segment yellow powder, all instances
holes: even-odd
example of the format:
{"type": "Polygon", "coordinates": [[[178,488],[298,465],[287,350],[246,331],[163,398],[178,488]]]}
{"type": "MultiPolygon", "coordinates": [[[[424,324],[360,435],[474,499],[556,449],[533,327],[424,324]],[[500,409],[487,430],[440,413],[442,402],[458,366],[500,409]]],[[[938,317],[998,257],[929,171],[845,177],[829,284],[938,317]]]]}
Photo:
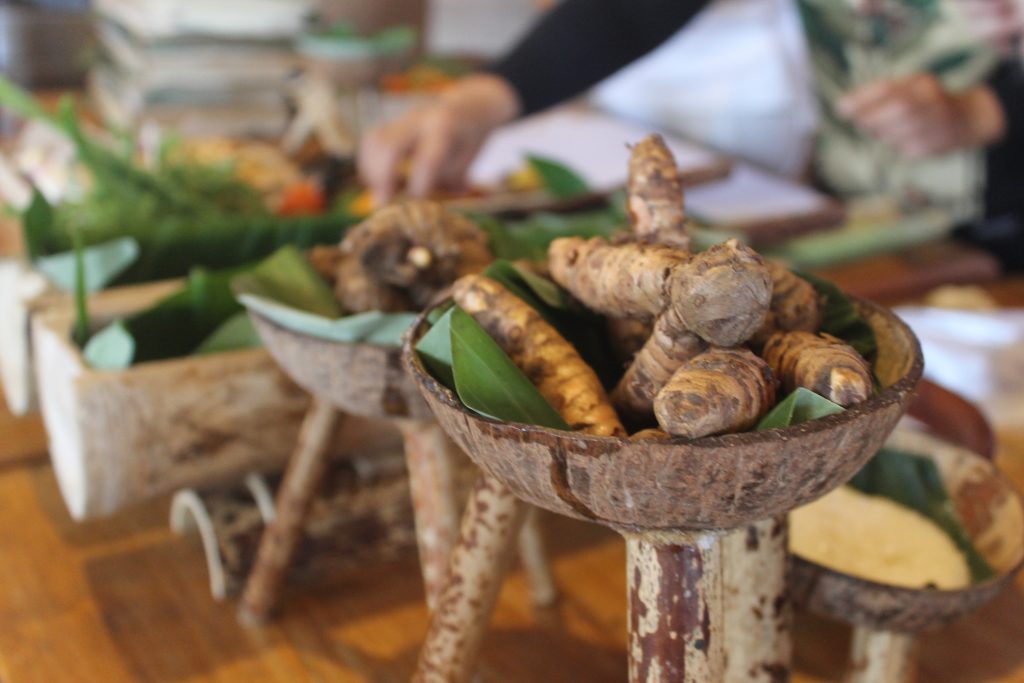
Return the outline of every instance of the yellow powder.
{"type": "Polygon", "coordinates": [[[970,582],[970,572],[965,558],[945,532],[925,516],[883,497],[866,495],[849,487],[841,487],[820,499],[793,512],[790,517],[791,531],[790,547],[793,553],[805,559],[845,573],[886,584],[914,588],[930,586],[946,589],[965,588],[970,582]]]}

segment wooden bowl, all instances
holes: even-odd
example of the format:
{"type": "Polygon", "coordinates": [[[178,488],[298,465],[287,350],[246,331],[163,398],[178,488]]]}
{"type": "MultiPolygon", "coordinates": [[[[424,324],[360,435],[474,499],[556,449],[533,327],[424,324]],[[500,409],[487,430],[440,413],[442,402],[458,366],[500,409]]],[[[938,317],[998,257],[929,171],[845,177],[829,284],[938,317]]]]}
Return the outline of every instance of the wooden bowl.
{"type": "Polygon", "coordinates": [[[327,401],[345,413],[368,417],[405,417],[427,420],[432,413],[402,366],[400,348],[361,343],[342,343],[302,334],[288,329],[250,310],[250,315],[259,334],[269,352],[280,366],[295,382],[312,395],[327,401]]]}
{"type": "Polygon", "coordinates": [[[795,604],[817,614],[855,625],[888,631],[911,632],[940,627],[976,609],[993,597],[1013,579],[1024,563],[1024,509],[1017,494],[989,460],[981,455],[924,433],[900,430],[893,438],[893,446],[925,455],[936,463],[952,500],[975,547],[998,575],[991,579],[959,590],[916,589],[893,586],[861,578],[819,565],[794,555],[791,585],[795,604]]]}
{"type": "Polygon", "coordinates": [[[891,312],[866,301],[856,303],[876,332],[880,349],[875,369],[885,389],[871,399],[839,414],[788,428],[704,438],[694,440],[634,441],[625,438],[601,437],[486,419],[465,408],[453,393],[434,379],[424,368],[413,348],[427,328],[425,311],[406,335],[403,360],[442,427],[481,468],[504,483],[513,493],[525,501],[560,514],[629,529],[701,529],[732,528],[779,514],[818,498],[848,480],[878,450],[907,407],[923,368],[920,347],[911,330],[891,312]]]}

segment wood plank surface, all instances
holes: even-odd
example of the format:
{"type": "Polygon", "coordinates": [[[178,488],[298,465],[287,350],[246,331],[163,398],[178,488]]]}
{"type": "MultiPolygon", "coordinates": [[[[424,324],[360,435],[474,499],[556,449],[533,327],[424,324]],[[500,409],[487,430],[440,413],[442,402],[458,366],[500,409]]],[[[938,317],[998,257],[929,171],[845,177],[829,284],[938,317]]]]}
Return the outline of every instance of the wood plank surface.
{"type": "MultiPolygon", "coordinates": [[[[408,681],[427,622],[417,563],[413,557],[348,573],[314,584],[292,587],[286,613],[274,624],[248,632],[235,623],[233,603],[216,603],[210,598],[201,549],[195,538],[176,538],[166,528],[166,498],[100,521],[76,525],[66,514],[48,464],[34,462],[0,469],[0,559],[0,679],[6,683],[99,681],[113,683],[121,681],[408,681]]],[[[533,610],[522,574],[516,573],[505,588],[483,655],[486,681],[625,681],[625,636],[624,543],[608,530],[547,515],[544,520],[562,598],[554,609],[533,610]]],[[[924,639],[920,682],[1024,682],[1024,579],[1015,586],[977,614],[924,639]]],[[[849,629],[804,616],[797,623],[797,681],[840,681],[849,629]]],[[[1024,487],[1024,429],[1001,434],[1000,463],[1019,487],[1024,487]]],[[[0,454],[22,447],[5,414],[0,414],[0,454]]]]}

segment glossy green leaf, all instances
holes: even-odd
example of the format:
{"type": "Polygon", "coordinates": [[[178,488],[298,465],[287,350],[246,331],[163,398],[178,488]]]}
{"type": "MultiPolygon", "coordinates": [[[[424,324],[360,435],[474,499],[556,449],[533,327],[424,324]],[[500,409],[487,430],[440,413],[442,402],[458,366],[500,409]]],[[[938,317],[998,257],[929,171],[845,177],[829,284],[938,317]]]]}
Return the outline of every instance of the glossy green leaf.
{"type": "Polygon", "coordinates": [[[133,362],[135,350],[135,340],[121,319],[104,328],[90,338],[83,349],[82,354],[85,361],[91,368],[98,370],[119,370],[129,367],[133,362]]]}
{"type": "MultiPolygon", "coordinates": [[[[132,237],[125,237],[87,247],[82,250],[82,257],[85,268],[85,277],[84,284],[86,292],[94,292],[104,289],[134,263],[139,254],[138,243],[132,237]]],[[[72,251],[41,257],[35,260],[33,264],[38,269],[60,289],[70,292],[75,290],[76,270],[76,254],[72,251]]]]}
{"type": "Polygon", "coordinates": [[[46,236],[52,228],[55,219],[53,208],[39,190],[35,189],[31,200],[21,218],[23,235],[27,253],[31,260],[35,260],[46,253],[46,236]]]}
{"type": "Polygon", "coordinates": [[[452,366],[451,320],[455,307],[449,307],[432,325],[416,344],[416,350],[427,370],[439,381],[453,391],[456,390],[452,366]]]}
{"type": "Polygon", "coordinates": [[[943,529],[966,557],[974,581],[979,582],[994,577],[995,573],[973,545],[953,504],[949,497],[938,469],[933,461],[924,457],[884,447],[851,481],[850,485],[866,494],[883,496],[923,514],[943,529]]]}
{"type": "Polygon", "coordinates": [[[527,161],[540,178],[544,189],[554,196],[560,198],[570,198],[590,192],[590,188],[584,179],[565,165],[552,159],[536,155],[527,155],[527,161]]]}
{"type": "Polygon", "coordinates": [[[843,292],[833,283],[803,272],[795,272],[802,278],[810,282],[825,300],[822,325],[820,331],[839,338],[849,344],[868,360],[873,360],[877,352],[877,342],[874,331],[857,309],[850,297],[843,292]]]}
{"type": "Polygon", "coordinates": [[[526,376],[511,360],[494,340],[476,322],[469,314],[455,307],[450,321],[452,362],[456,391],[461,401],[469,408],[486,417],[503,421],[537,425],[569,431],[569,426],[543,397],[526,376]]]}
{"type": "Polygon", "coordinates": [[[261,347],[262,342],[248,314],[244,311],[240,311],[229,318],[213,331],[198,347],[192,355],[206,355],[247,348],[261,347]]]}
{"type": "Polygon", "coordinates": [[[548,247],[553,240],[562,237],[578,236],[586,238],[593,237],[608,237],[623,230],[626,223],[622,212],[613,202],[607,208],[564,214],[537,212],[522,220],[505,221],[489,216],[474,216],[474,220],[488,235],[492,251],[496,257],[513,261],[523,259],[546,262],[548,247]]]}
{"type": "Polygon", "coordinates": [[[275,301],[282,305],[325,318],[337,318],[343,313],[329,286],[299,250],[290,245],[281,248],[255,266],[237,275],[232,282],[232,288],[236,295],[246,294],[275,301]]]}
{"type": "Polygon", "coordinates": [[[774,407],[756,426],[757,431],[791,426],[837,413],[842,412],[843,408],[837,404],[803,387],[799,387],[774,407]]]}

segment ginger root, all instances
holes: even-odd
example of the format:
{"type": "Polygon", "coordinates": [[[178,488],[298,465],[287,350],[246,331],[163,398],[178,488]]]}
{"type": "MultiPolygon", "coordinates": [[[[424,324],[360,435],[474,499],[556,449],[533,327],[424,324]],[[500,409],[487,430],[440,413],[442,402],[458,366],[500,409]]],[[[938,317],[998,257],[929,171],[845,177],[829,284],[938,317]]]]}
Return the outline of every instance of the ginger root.
{"type": "Polygon", "coordinates": [[[628,195],[627,210],[634,235],[642,241],[655,244],[662,244],[685,250],[689,250],[690,238],[687,232],[683,190],[680,174],[673,155],[660,135],[650,135],[632,148],[628,169],[628,195]]]}
{"type": "Polygon", "coordinates": [[[651,416],[654,397],[679,366],[705,349],[707,343],[728,348],[745,341],[760,328],[767,313],[771,294],[771,277],[760,255],[733,239],[695,255],[666,246],[631,243],[611,245],[600,239],[562,238],[553,242],[549,250],[549,265],[553,278],[591,310],[614,317],[641,318],[656,316],[653,332],[636,355],[613,394],[614,403],[626,420],[642,422],[651,416]]]}
{"type": "Polygon", "coordinates": [[[659,426],[671,435],[693,438],[750,429],[773,406],[775,399],[775,383],[767,363],[745,348],[728,349],[712,348],[683,364],[658,393],[654,401],[654,410],[659,426]]]}
{"type": "Polygon", "coordinates": [[[763,325],[749,342],[756,348],[762,347],[770,336],[777,331],[797,331],[816,332],[821,326],[823,312],[821,299],[811,283],[792,273],[783,263],[770,259],[765,260],[772,278],[772,296],[768,314],[763,325]]]}
{"type": "Polygon", "coordinates": [[[869,363],[854,349],[837,338],[824,334],[818,335],[800,331],[777,332],[770,337],[764,347],[762,355],[782,384],[783,389],[787,394],[799,387],[807,388],[844,407],[866,400],[872,393],[872,381],[869,363]]]}
{"type": "Polygon", "coordinates": [[[573,429],[600,436],[625,436],[626,432],[608,398],[597,375],[569,342],[531,307],[495,281],[482,275],[468,275],[459,279],[453,286],[453,297],[456,303],[474,318],[502,348],[538,389],[541,394],[573,429]]]}
{"type": "Polygon", "coordinates": [[[407,301],[406,308],[425,306],[441,290],[463,275],[479,272],[493,260],[486,233],[464,216],[447,210],[436,202],[420,201],[406,201],[390,205],[376,212],[347,233],[341,244],[341,251],[347,256],[338,271],[336,292],[343,307],[350,311],[385,310],[387,304],[396,305],[396,287],[407,301]],[[382,297],[379,304],[374,301],[375,296],[382,297]]]}

